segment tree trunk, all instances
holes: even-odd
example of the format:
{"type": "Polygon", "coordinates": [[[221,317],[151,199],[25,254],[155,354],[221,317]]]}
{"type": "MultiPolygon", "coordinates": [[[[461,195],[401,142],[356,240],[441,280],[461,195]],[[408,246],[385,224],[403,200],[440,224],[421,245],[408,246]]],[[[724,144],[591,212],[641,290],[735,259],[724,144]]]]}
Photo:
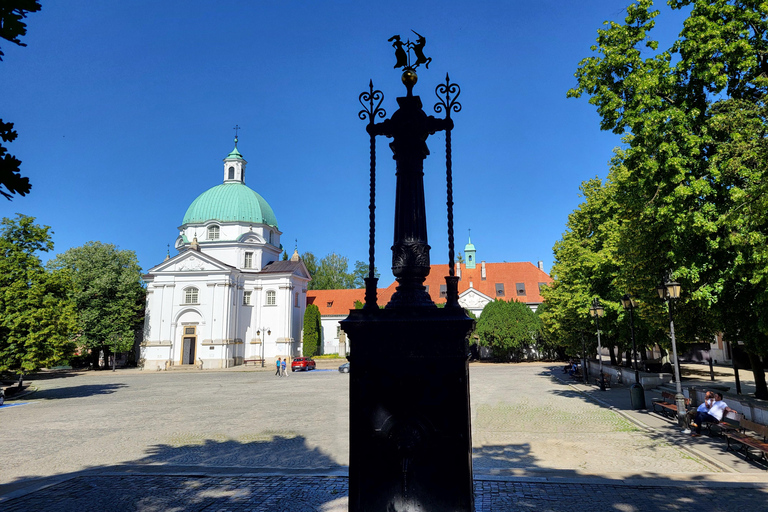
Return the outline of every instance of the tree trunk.
{"type": "Polygon", "coordinates": [[[112,371],[115,372],[116,370],[116,354],[113,350],[112,355],[112,371]]]}
{"type": "Polygon", "coordinates": [[[99,368],[99,360],[100,350],[97,348],[92,348],[91,351],[90,355],[91,365],[94,370],[98,370],[99,368]]]}
{"type": "Polygon", "coordinates": [[[768,399],[768,388],[766,384],[766,378],[762,360],[759,355],[750,352],[748,355],[755,381],[755,397],[759,399],[768,399]]]}
{"type": "Polygon", "coordinates": [[[616,356],[614,352],[614,347],[608,347],[609,354],[610,358],[610,363],[612,366],[616,366],[616,356]]]}
{"type": "Polygon", "coordinates": [[[645,347],[641,347],[637,349],[640,357],[640,360],[644,362],[648,360],[648,357],[647,350],[645,347]]]}
{"type": "Polygon", "coordinates": [[[630,367],[634,368],[634,355],[631,349],[627,349],[625,356],[625,360],[627,361],[627,366],[630,367]]]}

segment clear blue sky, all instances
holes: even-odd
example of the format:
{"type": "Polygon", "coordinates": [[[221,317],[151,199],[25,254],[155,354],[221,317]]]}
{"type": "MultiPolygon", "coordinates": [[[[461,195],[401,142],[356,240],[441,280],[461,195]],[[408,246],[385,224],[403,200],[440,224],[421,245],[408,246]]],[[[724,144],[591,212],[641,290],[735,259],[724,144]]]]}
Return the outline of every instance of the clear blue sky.
{"type": "MultiPolygon", "coordinates": [[[[396,97],[405,93],[388,38],[396,33],[407,39],[412,28],[427,37],[425,53],[433,59],[428,70],[420,67],[416,89],[431,114],[435,88],[448,73],[461,87],[462,112],[454,115],[453,154],[456,242],[462,251],[470,228],[478,259],[490,262],[542,260],[548,272],[553,262],[552,246],[563,234],[568,214],[579,204],[578,187],[583,180],[606,175],[612,149],[621,143],[616,135],[599,131],[598,117],[586,99],[566,99],[579,61],[588,55],[603,21],[622,19],[625,5],[621,0],[472,2],[263,1],[42,1],[43,10],[28,17],[27,48],[1,42],[6,56],[0,67],[0,117],[14,123],[20,137],[8,147],[34,185],[30,195],[0,202],[0,217],[24,213],[53,228],[56,254],[94,239],[136,252],[144,271],[163,261],[168,243],[172,247],[187,206],[202,192],[222,182],[222,159],[232,150],[235,123],[241,126],[239,149],[248,161],[247,183],[273,206],[289,255],[297,238],[299,250],[321,257],[331,252],[367,262],[369,156],[365,122],[358,119],[358,95],[367,88],[369,79],[384,92],[388,116],[396,109],[396,97]]],[[[427,141],[433,154],[424,164],[432,263],[447,262],[444,136],[438,133],[427,141]]],[[[378,138],[377,263],[385,287],[390,281],[394,192],[394,163],[385,138],[378,138]]],[[[679,30],[682,17],[664,6],[657,36],[666,44],[679,30]]]]}

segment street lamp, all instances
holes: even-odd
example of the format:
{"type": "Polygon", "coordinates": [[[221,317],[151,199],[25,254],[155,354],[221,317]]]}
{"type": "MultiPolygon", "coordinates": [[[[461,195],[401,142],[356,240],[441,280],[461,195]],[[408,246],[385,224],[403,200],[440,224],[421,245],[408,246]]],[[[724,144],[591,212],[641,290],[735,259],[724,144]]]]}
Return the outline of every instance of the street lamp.
{"type": "Polygon", "coordinates": [[[681,427],[685,428],[685,399],[682,390],[679,365],[678,360],[672,310],[672,301],[679,299],[681,291],[681,285],[671,279],[671,277],[668,273],[666,277],[656,289],[662,301],[667,302],[670,325],[670,330],[674,363],[676,390],[675,400],[677,409],[678,422],[681,427]]]}
{"type": "Polygon", "coordinates": [[[644,390],[639,377],[638,362],[638,358],[635,340],[633,324],[633,311],[636,306],[634,298],[629,294],[625,294],[621,300],[622,306],[629,311],[631,337],[632,343],[632,348],[634,356],[634,362],[635,382],[630,388],[630,396],[633,409],[646,409],[645,403],[644,390]]]}
{"type": "Polygon", "coordinates": [[[598,351],[599,373],[599,383],[601,391],[605,391],[606,387],[604,377],[602,363],[602,351],[600,335],[599,318],[604,315],[604,309],[596,297],[593,300],[592,306],[589,311],[591,316],[596,320],[597,329],[598,351]]]}
{"type": "Polygon", "coordinates": [[[259,329],[257,329],[257,336],[261,337],[261,333],[264,332],[265,334],[264,339],[260,339],[261,343],[261,361],[262,369],[265,365],[265,347],[264,349],[266,339],[266,335],[272,334],[269,327],[262,327],[259,329]]]}

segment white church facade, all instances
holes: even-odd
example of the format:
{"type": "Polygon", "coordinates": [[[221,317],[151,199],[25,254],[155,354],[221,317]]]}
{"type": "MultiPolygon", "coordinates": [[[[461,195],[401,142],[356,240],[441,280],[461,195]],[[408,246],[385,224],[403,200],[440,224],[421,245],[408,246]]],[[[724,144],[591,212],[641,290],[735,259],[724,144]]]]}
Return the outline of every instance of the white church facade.
{"type": "Polygon", "coordinates": [[[273,361],[278,357],[292,357],[301,354],[301,337],[309,273],[295,251],[291,260],[281,261],[281,233],[273,210],[260,195],[245,185],[246,162],[238,150],[236,137],[234,150],[225,158],[223,183],[206,191],[196,198],[186,211],[175,245],[178,254],[151,268],[143,278],[148,285],[144,334],[140,355],[144,369],[163,369],[177,365],[197,365],[203,368],[225,368],[249,362],[273,361]]]}

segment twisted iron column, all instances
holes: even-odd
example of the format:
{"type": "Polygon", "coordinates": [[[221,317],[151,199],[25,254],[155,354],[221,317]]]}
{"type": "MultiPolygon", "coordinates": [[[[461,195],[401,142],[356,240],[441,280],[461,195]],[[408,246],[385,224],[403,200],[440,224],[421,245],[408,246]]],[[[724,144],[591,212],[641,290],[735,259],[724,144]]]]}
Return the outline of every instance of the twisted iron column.
{"type": "MultiPolygon", "coordinates": [[[[446,276],[446,307],[460,307],[458,301],[458,279],[455,275],[455,256],[453,207],[452,176],[452,147],[451,138],[452,128],[447,128],[446,133],[446,167],[448,238],[448,244],[449,276],[446,276]]],[[[434,105],[435,112],[439,113],[445,110],[446,120],[450,119],[452,111],[458,113],[461,109],[461,105],[457,100],[461,90],[458,84],[451,83],[448,74],[446,74],[446,82],[437,86],[434,92],[440,101],[434,105]]]]}
{"type": "MultiPolygon", "coordinates": [[[[376,168],[376,152],[375,135],[370,134],[370,193],[369,216],[369,268],[368,277],[364,279],[366,286],[364,309],[378,309],[377,300],[377,284],[378,278],[375,277],[375,198],[376,168]]],[[[383,99],[383,93],[373,88],[372,79],[369,83],[369,90],[360,94],[359,100],[363,108],[358,115],[361,120],[368,119],[370,127],[374,124],[375,117],[385,118],[386,112],[381,106],[383,99]]]]}

